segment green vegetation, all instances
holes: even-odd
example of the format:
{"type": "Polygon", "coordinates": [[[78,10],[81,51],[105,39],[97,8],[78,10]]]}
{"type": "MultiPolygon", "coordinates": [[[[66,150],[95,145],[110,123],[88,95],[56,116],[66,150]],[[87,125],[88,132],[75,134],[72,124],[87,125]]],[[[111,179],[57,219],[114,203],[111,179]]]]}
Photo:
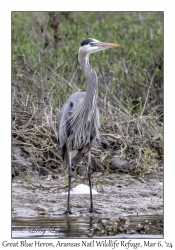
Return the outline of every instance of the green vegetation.
{"type": "MultiPolygon", "coordinates": [[[[12,128],[13,144],[23,146],[34,158],[37,165],[55,166],[56,162],[62,163],[59,153],[55,148],[57,133],[58,119],[57,115],[66,99],[77,90],[85,90],[84,77],[77,63],[76,57],[81,42],[86,38],[91,37],[102,41],[118,43],[122,46],[118,48],[99,52],[90,56],[90,61],[99,76],[99,102],[101,127],[100,132],[102,139],[107,139],[111,147],[111,155],[116,153],[127,159],[132,158],[137,161],[137,170],[142,171],[149,168],[149,164],[155,161],[162,164],[163,132],[163,12],[12,12],[12,117],[13,121],[12,128]]],[[[104,170],[106,164],[105,159],[102,164],[104,170]]],[[[105,150],[99,146],[100,152],[105,150]]],[[[100,160],[100,155],[94,153],[100,160]]]]}
{"type": "Polygon", "coordinates": [[[32,179],[31,173],[29,172],[28,171],[25,179],[27,183],[31,183],[32,179]]]}

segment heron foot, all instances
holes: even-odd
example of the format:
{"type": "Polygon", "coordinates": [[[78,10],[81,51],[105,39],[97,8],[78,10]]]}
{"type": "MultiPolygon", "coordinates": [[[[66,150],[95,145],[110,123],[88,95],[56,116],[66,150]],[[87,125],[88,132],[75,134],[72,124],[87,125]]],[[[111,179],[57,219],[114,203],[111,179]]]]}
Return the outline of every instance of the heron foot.
{"type": "Polygon", "coordinates": [[[89,211],[90,213],[97,214],[101,214],[101,213],[92,208],[90,208],[89,211]]]}
{"type": "Polygon", "coordinates": [[[63,214],[65,214],[67,216],[71,215],[73,213],[69,210],[71,209],[67,209],[63,214]]]}

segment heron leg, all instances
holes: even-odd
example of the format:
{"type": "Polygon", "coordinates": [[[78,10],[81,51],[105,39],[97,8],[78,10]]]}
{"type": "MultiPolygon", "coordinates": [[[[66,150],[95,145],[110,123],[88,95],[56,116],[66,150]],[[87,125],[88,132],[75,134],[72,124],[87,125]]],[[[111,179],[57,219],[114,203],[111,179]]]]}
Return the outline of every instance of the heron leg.
{"type": "Polygon", "coordinates": [[[93,207],[92,192],[91,177],[92,172],[91,167],[91,151],[88,151],[88,177],[89,181],[90,193],[90,205],[89,212],[93,213],[91,212],[93,212],[93,207]]]}
{"type": "Polygon", "coordinates": [[[67,208],[65,213],[63,214],[69,215],[73,213],[70,211],[70,194],[71,180],[72,175],[71,170],[71,158],[72,144],[70,145],[69,143],[69,148],[70,150],[68,152],[69,162],[68,177],[68,195],[67,208]]]}
{"type": "Polygon", "coordinates": [[[101,214],[95,210],[94,210],[93,206],[92,191],[91,176],[92,172],[91,167],[91,151],[88,151],[88,177],[89,181],[90,193],[90,206],[89,211],[90,213],[94,213],[101,214]]]}

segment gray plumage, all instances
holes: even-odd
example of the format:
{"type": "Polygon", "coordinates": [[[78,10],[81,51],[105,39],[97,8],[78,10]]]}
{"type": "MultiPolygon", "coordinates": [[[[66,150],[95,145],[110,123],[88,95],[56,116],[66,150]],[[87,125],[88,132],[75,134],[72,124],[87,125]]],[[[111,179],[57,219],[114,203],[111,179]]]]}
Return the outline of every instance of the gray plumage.
{"type": "Polygon", "coordinates": [[[86,92],[77,92],[70,96],[64,105],[61,112],[60,117],[58,138],[58,142],[61,149],[63,159],[68,166],[69,164],[69,181],[68,202],[68,206],[65,214],[71,214],[69,207],[70,190],[71,172],[71,166],[78,164],[81,160],[84,154],[88,152],[88,172],[90,191],[90,200],[91,198],[90,212],[96,212],[93,208],[92,199],[91,182],[90,178],[91,174],[90,165],[91,167],[91,149],[92,143],[95,139],[99,137],[98,131],[99,125],[99,111],[97,106],[98,88],[98,79],[96,73],[92,68],[89,63],[89,55],[98,51],[103,50],[108,48],[119,47],[119,44],[104,43],[94,39],[88,38],[82,42],[78,54],[78,60],[79,64],[82,69],[86,79],[86,92]]]}
{"type": "Polygon", "coordinates": [[[62,156],[67,165],[69,163],[68,159],[68,155],[66,145],[70,141],[72,141],[72,152],[71,165],[77,165],[80,161],[84,153],[87,153],[87,145],[96,138],[98,138],[99,118],[99,112],[97,106],[97,98],[96,94],[89,95],[85,92],[77,92],[70,96],[69,98],[63,106],[61,116],[59,128],[59,139],[60,147],[62,150],[62,156]]]}

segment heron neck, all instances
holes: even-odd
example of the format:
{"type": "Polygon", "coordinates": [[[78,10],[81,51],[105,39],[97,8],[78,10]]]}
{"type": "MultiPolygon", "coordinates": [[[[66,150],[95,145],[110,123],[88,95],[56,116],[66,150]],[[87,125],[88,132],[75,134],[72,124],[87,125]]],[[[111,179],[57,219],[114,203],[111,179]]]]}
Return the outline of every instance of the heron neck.
{"type": "Polygon", "coordinates": [[[97,97],[98,91],[98,80],[97,75],[94,69],[90,66],[89,61],[89,56],[87,56],[78,61],[79,62],[81,67],[84,73],[86,80],[86,94],[85,98],[91,99],[92,98],[97,97]]]}

